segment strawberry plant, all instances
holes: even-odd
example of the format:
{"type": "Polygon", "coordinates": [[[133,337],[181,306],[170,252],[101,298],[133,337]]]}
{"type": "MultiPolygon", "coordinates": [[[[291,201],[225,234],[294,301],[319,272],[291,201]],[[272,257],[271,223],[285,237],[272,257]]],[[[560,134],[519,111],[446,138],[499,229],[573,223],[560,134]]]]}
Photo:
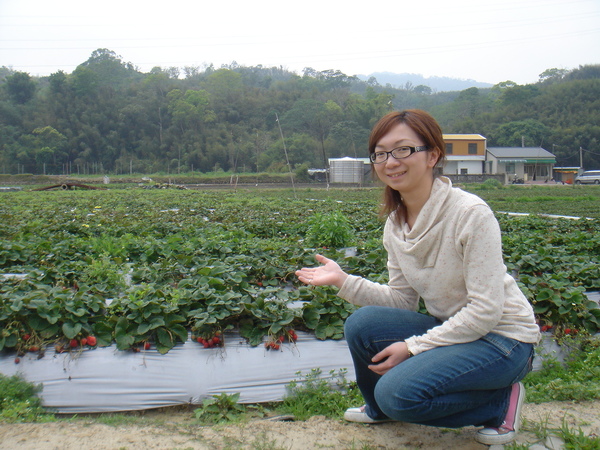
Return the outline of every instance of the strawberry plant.
{"type": "Polygon", "coordinates": [[[584,288],[580,286],[576,287],[559,276],[547,274],[542,274],[538,276],[521,275],[519,282],[525,294],[532,299],[533,308],[541,323],[560,327],[581,327],[592,333],[597,332],[600,328],[600,307],[597,303],[587,299],[584,288]]]}
{"type": "Polygon", "coordinates": [[[297,299],[297,293],[271,288],[265,288],[255,294],[252,298],[247,301],[245,305],[250,315],[241,321],[240,330],[240,334],[247,339],[250,344],[254,346],[259,345],[265,336],[267,336],[267,340],[273,342],[278,342],[278,336],[282,335],[287,327],[291,326],[300,319],[301,311],[290,307],[289,303],[297,299]]]}
{"type": "Polygon", "coordinates": [[[34,272],[30,277],[4,286],[10,298],[3,302],[4,317],[11,317],[12,321],[8,323],[3,332],[0,341],[0,347],[15,347],[18,351],[33,346],[38,347],[41,351],[44,346],[58,338],[72,339],[78,336],[92,333],[94,325],[105,320],[105,304],[103,299],[95,295],[82,291],[76,291],[62,287],[51,287],[36,280],[34,272]],[[27,335],[31,336],[25,343],[15,339],[19,331],[28,330],[27,335]],[[13,289],[7,290],[8,285],[13,289]]]}
{"type": "Polygon", "coordinates": [[[166,353],[178,342],[185,342],[188,337],[188,332],[184,325],[186,321],[185,317],[179,314],[178,298],[173,292],[165,291],[149,285],[133,288],[126,297],[117,299],[110,305],[109,312],[111,316],[110,320],[114,325],[114,336],[118,350],[125,350],[132,349],[136,351],[148,341],[156,341],[156,348],[161,353],[166,353]]]}
{"type": "Polygon", "coordinates": [[[344,321],[357,307],[347,302],[336,295],[336,290],[331,287],[316,287],[309,291],[304,291],[304,297],[310,297],[310,302],[303,309],[303,316],[304,322],[308,328],[314,330],[315,334],[318,339],[324,340],[329,338],[336,339],[341,339],[343,336],[344,321]]]}
{"type": "MultiPolygon", "coordinates": [[[[149,347],[165,352],[191,335],[210,344],[219,333],[238,329],[252,346],[267,342],[269,350],[289,343],[290,329],[313,330],[319,339],[343,338],[343,323],[355,307],[338,298],[335,289],[302,287],[293,274],[297,268],[315,265],[314,248],[337,261],[350,273],[383,283],[387,282],[386,255],[381,242],[383,223],[377,216],[380,193],[377,189],[307,191],[292,199],[287,191],[267,190],[257,192],[138,190],[132,188],[103,191],[81,191],[58,197],[50,192],[17,192],[0,207],[0,272],[26,274],[25,279],[0,277],[0,349],[20,354],[37,348],[40,356],[48,345],[55,344],[58,351],[77,351],[117,343],[118,348],[138,350],[149,347]],[[357,255],[347,257],[336,248],[355,242],[357,255]],[[301,307],[290,308],[290,303],[300,301],[301,307]]],[[[558,213],[581,212],[594,220],[563,220],[535,216],[517,217],[497,214],[503,234],[503,248],[507,269],[516,276],[542,325],[566,334],[566,330],[594,331],[598,329],[598,308],[584,296],[585,291],[600,289],[600,191],[591,186],[562,191],[558,186],[547,192],[541,188],[486,190],[480,193],[494,205],[558,213]]]]}

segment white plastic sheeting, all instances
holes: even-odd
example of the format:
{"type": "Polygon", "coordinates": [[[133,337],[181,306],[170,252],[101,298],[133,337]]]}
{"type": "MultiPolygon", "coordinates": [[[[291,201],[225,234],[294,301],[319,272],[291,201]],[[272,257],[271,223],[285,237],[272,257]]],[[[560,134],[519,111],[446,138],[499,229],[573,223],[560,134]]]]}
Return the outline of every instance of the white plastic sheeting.
{"type": "MultiPolygon", "coordinates": [[[[353,365],[345,340],[317,340],[313,334],[298,332],[297,344],[284,343],[279,351],[267,351],[263,346],[251,347],[239,335],[226,333],[224,348],[205,349],[199,344],[190,340],[176,346],[163,356],[154,350],[135,352],[117,350],[115,346],[85,350],[81,352],[56,354],[53,347],[48,348],[44,357],[39,360],[34,352],[23,356],[19,364],[15,364],[13,355],[0,356],[0,373],[7,375],[19,374],[28,381],[44,385],[41,394],[44,405],[60,413],[83,413],[139,410],[187,404],[200,404],[204,398],[223,393],[231,394],[240,393],[240,403],[253,403],[280,401],[286,394],[286,386],[293,380],[300,380],[313,369],[320,368],[322,378],[329,379],[331,370],[347,369],[347,380],[355,380],[353,365]]],[[[533,363],[534,370],[541,370],[543,358],[563,360],[569,349],[560,347],[552,337],[545,334],[533,363]]],[[[588,299],[599,302],[600,292],[587,292],[588,299]]]]}
{"type": "Polygon", "coordinates": [[[117,350],[115,346],[85,350],[81,352],[56,354],[53,347],[49,347],[44,358],[38,359],[35,353],[24,355],[19,364],[14,364],[15,355],[0,357],[0,373],[7,375],[19,374],[28,381],[43,385],[41,396],[44,405],[59,413],[84,413],[140,410],[186,404],[200,404],[204,398],[223,393],[231,394],[240,393],[240,403],[255,403],[282,400],[286,394],[286,387],[292,380],[302,380],[312,369],[319,368],[324,379],[329,379],[331,370],[347,369],[347,380],[355,380],[353,365],[345,340],[318,340],[311,334],[298,332],[297,344],[283,343],[279,351],[267,350],[263,346],[251,347],[237,335],[226,334],[224,348],[205,349],[199,344],[190,340],[178,345],[163,355],[154,350],[135,352],[117,350]]]}

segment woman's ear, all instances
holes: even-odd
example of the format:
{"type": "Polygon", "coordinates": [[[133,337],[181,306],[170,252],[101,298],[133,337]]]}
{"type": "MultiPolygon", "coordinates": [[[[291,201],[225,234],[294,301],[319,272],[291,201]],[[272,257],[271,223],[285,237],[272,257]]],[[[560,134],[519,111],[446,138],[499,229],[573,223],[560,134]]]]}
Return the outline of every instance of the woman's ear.
{"type": "Polygon", "coordinates": [[[438,150],[436,146],[432,151],[428,152],[428,166],[432,168],[435,167],[441,156],[439,149],[438,150]]]}

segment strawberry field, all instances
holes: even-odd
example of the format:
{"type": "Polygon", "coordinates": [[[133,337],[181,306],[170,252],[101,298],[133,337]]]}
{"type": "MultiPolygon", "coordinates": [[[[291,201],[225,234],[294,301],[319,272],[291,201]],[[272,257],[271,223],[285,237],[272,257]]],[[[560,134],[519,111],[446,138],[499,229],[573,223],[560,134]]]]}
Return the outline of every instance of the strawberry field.
{"type": "MultiPolygon", "coordinates": [[[[28,352],[44,357],[49,348],[59,353],[115,344],[121,352],[154,349],[165,354],[177,344],[193,339],[200,349],[223,346],[223,334],[235,330],[248,344],[274,351],[297,340],[297,331],[311,332],[319,339],[342,339],[344,320],[355,308],[337,297],[335,288],[300,286],[293,273],[299,267],[313,265],[316,251],[339,261],[345,270],[381,282],[386,282],[386,256],[381,244],[383,224],[378,217],[379,189],[234,191],[148,190],[133,187],[128,189],[27,192],[3,193],[0,198],[0,351],[17,359],[28,352]]],[[[536,191],[539,200],[527,201],[528,191],[475,192],[488,200],[494,210],[501,211],[505,201],[522,208],[519,212],[540,212],[540,204],[551,214],[570,214],[573,208],[592,219],[571,220],[531,216],[516,217],[496,212],[502,228],[506,263],[532,303],[541,325],[566,334],[584,330],[595,334],[600,327],[600,309],[584,293],[600,289],[600,229],[598,188],[592,187],[571,190],[555,187],[554,200],[546,200],[536,191]]]]}

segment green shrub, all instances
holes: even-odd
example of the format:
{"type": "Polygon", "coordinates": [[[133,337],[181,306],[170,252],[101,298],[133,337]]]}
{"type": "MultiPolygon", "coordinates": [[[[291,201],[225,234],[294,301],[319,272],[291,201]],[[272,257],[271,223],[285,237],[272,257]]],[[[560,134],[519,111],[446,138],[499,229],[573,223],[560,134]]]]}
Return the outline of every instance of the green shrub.
{"type": "Polygon", "coordinates": [[[0,422],[6,423],[29,422],[45,422],[54,420],[54,417],[43,409],[40,398],[36,395],[43,389],[41,385],[37,386],[24,380],[16,375],[9,377],[0,373],[0,415],[0,422]]]}
{"type": "Polygon", "coordinates": [[[331,379],[335,380],[335,386],[328,380],[322,377],[321,369],[314,369],[304,376],[304,380],[294,380],[288,386],[289,395],[282,401],[282,408],[286,413],[291,414],[298,420],[305,420],[316,415],[323,415],[334,419],[340,418],[347,408],[362,405],[364,401],[356,383],[347,381],[346,376],[347,371],[343,368],[336,373],[334,370],[330,371],[331,379]]]}
{"type": "Polygon", "coordinates": [[[214,395],[210,398],[204,399],[201,407],[195,410],[195,418],[205,423],[220,423],[229,421],[233,421],[240,418],[245,413],[246,409],[244,406],[238,403],[240,395],[239,393],[229,395],[225,393],[222,393],[218,395],[214,395]]]}
{"type": "Polygon", "coordinates": [[[306,238],[306,242],[313,247],[322,247],[341,248],[350,246],[354,241],[354,232],[349,220],[344,214],[339,211],[334,211],[329,213],[315,213],[309,221],[309,229],[306,238]]]}
{"type": "Polygon", "coordinates": [[[596,399],[600,399],[600,339],[583,336],[579,337],[564,336],[561,343],[573,349],[564,364],[550,359],[545,361],[543,367],[540,371],[530,373],[524,380],[527,390],[527,400],[534,403],[540,403],[552,401],[578,401],[596,399]]]}
{"type": "Polygon", "coordinates": [[[489,178],[482,183],[481,188],[484,189],[499,189],[503,187],[503,184],[498,180],[493,178],[489,178]]]}

